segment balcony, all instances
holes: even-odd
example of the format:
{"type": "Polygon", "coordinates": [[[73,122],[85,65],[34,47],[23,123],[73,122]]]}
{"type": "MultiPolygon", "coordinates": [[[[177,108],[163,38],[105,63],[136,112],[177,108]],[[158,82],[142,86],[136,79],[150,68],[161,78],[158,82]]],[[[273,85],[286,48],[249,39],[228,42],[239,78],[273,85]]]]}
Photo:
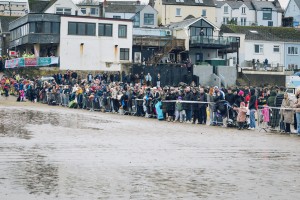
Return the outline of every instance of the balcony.
{"type": "Polygon", "coordinates": [[[197,47],[208,48],[221,49],[225,49],[231,47],[239,47],[239,37],[234,37],[228,36],[230,37],[216,36],[191,36],[190,39],[190,47],[197,47]]]}
{"type": "Polygon", "coordinates": [[[171,37],[162,37],[144,36],[133,36],[133,45],[142,46],[162,47],[168,43],[168,42],[172,40],[176,42],[176,45],[174,45],[178,48],[183,48],[184,50],[184,40],[182,39],[174,39],[171,37]]]}

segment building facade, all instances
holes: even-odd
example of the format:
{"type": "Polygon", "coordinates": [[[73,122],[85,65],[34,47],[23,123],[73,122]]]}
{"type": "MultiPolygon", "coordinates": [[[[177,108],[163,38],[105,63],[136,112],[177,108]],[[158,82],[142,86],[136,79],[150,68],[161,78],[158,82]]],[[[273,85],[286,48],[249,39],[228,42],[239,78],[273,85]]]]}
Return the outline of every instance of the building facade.
{"type": "Polygon", "coordinates": [[[131,56],[132,54],[132,21],[128,20],[99,18],[72,16],[61,16],[61,32],[60,36],[61,40],[60,45],[60,69],[81,70],[92,70],[115,71],[120,71],[123,66],[132,62],[131,56]]]}

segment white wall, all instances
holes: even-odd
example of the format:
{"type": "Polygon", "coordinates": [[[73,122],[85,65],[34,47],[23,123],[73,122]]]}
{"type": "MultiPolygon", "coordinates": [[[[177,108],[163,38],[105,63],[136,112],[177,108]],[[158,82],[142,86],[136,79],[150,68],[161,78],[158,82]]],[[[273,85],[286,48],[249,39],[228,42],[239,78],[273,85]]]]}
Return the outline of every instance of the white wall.
{"type": "Polygon", "coordinates": [[[61,16],[61,27],[60,50],[60,69],[81,70],[92,70],[115,71],[121,71],[121,65],[125,63],[131,63],[132,47],[132,22],[127,20],[96,19],[92,18],[85,17],[81,17],[61,16]],[[68,21],[77,22],[105,23],[113,24],[113,37],[108,37],[98,36],[98,25],[96,25],[96,36],[86,36],[68,35],[68,21]],[[127,25],[127,38],[118,38],[118,24],[127,25]],[[129,61],[120,61],[120,48],[129,48],[129,61]]]}
{"type": "Polygon", "coordinates": [[[257,11],[257,20],[258,26],[262,25],[263,26],[268,26],[268,21],[273,21],[273,26],[276,27],[280,26],[281,24],[281,16],[282,15],[278,16],[278,12],[276,11],[272,11],[272,19],[270,20],[263,20],[263,11],[257,11]],[[279,17],[280,19],[280,24],[278,21],[279,17]]]}
{"type": "Polygon", "coordinates": [[[278,63],[281,65],[285,64],[284,63],[284,44],[283,42],[265,41],[245,41],[245,52],[247,52],[247,54],[245,54],[245,60],[248,61],[252,60],[253,59],[259,59],[260,63],[262,63],[266,58],[268,59],[268,63],[271,64],[275,65],[278,63]],[[263,46],[263,52],[259,54],[255,53],[254,45],[256,44],[262,44],[263,46]],[[274,52],[273,49],[274,45],[279,45],[280,47],[280,52],[274,52]]]}
{"type": "Polygon", "coordinates": [[[144,7],[143,10],[140,11],[140,27],[149,27],[153,28],[157,27],[157,11],[150,6],[148,5],[144,7]],[[154,24],[152,25],[145,25],[144,22],[144,15],[145,13],[154,14],[154,24]]]}
{"type": "Polygon", "coordinates": [[[56,9],[57,7],[60,8],[71,8],[72,15],[75,15],[75,11],[78,11],[78,14],[81,15],[82,15],[81,11],[79,9],[72,1],[73,0],[58,0],[58,1],[54,3],[51,7],[46,10],[45,13],[51,13],[55,14],[56,13],[56,9]]]}

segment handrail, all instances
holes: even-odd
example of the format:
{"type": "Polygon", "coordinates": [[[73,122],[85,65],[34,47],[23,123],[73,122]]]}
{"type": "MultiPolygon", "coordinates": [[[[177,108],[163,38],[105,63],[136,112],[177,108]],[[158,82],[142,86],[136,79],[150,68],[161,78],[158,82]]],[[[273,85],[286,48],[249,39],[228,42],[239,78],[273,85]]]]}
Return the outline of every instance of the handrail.
{"type": "Polygon", "coordinates": [[[246,76],[248,75],[244,74],[241,70],[242,77],[245,77],[248,82],[248,86],[250,87],[250,79],[246,76]]]}

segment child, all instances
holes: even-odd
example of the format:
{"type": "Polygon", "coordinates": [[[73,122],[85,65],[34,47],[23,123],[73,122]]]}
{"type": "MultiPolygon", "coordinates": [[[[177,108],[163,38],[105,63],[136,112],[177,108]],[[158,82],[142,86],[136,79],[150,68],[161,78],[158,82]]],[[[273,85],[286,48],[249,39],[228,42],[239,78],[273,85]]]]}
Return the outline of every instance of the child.
{"type": "Polygon", "coordinates": [[[245,104],[246,103],[242,102],[241,101],[239,109],[238,107],[236,107],[232,108],[238,112],[237,118],[238,126],[238,130],[242,130],[244,128],[244,124],[246,121],[246,114],[248,109],[247,108],[246,106],[245,108],[245,104]]]}
{"type": "Polygon", "coordinates": [[[20,102],[26,101],[25,100],[25,94],[24,90],[20,90],[19,92],[20,98],[20,102]]]}
{"type": "Polygon", "coordinates": [[[265,104],[263,107],[263,109],[261,111],[262,116],[263,120],[262,121],[263,129],[266,129],[268,126],[268,124],[270,120],[270,116],[269,109],[268,105],[265,104]]]}
{"type": "Polygon", "coordinates": [[[181,123],[183,122],[183,118],[184,112],[183,107],[181,102],[182,100],[182,98],[183,97],[179,96],[176,102],[175,107],[175,120],[172,122],[176,122],[179,118],[181,123]]]}

